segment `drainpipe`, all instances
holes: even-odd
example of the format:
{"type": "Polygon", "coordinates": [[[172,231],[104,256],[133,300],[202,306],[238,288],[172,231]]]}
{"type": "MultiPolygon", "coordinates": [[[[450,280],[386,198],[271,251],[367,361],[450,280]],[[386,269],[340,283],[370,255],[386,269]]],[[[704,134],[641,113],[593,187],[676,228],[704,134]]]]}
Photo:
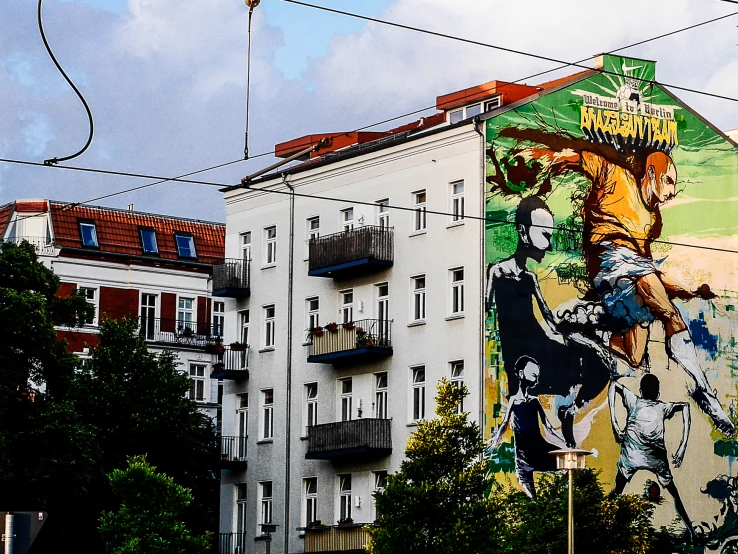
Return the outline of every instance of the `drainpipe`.
{"type": "Polygon", "coordinates": [[[13,554],[14,544],[14,516],[11,511],[5,514],[5,533],[3,537],[5,542],[4,549],[4,554],[13,554]]]}
{"type": "MultiPolygon", "coordinates": [[[[481,229],[480,238],[480,265],[480,297],[481,302],[480,323],[480,337],[478,359],[480,363],[479,394],[479,400],[478,404],[479,414],[478,422],[482,430],[483,438],[486,424],[484,408],[485,392],[485,351],[485,332],[486,314],[485,310],[486,302],[485,296],[486,292],[486,256],[485,245],[486,219],[479,220],[481,229]]],[[[485,125],[476,115],[473,119],[473,128],[480,136],[480,203],[482,216],[486,218],[485,190],[486,186],[486,176],[485,157],[486,137],[484,131],[480,130],[480,124],[485,125]]]]}
{"type": "Polygon", "coordinates": [[[286,440],[285,455],[285,490],[284,513],[284,554],[289,554],[289,533],[290,501],[291,427],[291,400],[293,328],[293,300],[294,278],[294,221],[295,201],[294,188],[288,181],[288,174],[282,173],[283,182],[290,190],[290,222],[289,245],[287,324],[288,329],[287,344],[286,385],[286,412],[285,435],[286,440]]]}

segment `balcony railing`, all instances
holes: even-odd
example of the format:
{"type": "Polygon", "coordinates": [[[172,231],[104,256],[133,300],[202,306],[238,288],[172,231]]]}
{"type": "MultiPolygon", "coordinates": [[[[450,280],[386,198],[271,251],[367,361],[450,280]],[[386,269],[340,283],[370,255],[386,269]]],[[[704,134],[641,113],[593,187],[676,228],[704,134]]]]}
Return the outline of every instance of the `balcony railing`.
{"type": "Polygon", "coordinates": [[[309,276],[337,277],[355,273],[372,271],[385,268],[393,265],[394,254],[393,249],[393,229],[388,227],[368,226],[363,226],[346,231],[310,239],[309,244],[309,276]]]}
{"type": "Polygon", "coordinates": [[[51,256],[55,254],[55,245],[52,239],[45,237],[22,236],[24,237],[11,237],[4,240],[7,242],[12,242],[16,244],[20,244],[25,240],[34,246],[38,255],[43,256],[51,256]]]}
{"type": "Polygon", "coordinates": [[[237,470],[246,469],[247,463],[247,437],[233,436],[220,436],[221,458],[220,467],[224,469],[230,469],[237,470]]]}
{"type": "Polygon", "coordinates": [[[393,354],[391,332],[392,320],[380,319],[366,319],[338,325],[334,330],[327,326],[309,330],[308,340],[310,340],[308,359],[308,363],[341,363],[349,361],[365,361],[369,359],[389,356],[393,354]]]}
{"type": "Polygon", "coordinates": [[[218,554],[246,554],[246,533],[220,533],[218,536],[218,554]]]}
{"type": "Polygon", "coordinates": [[[384,456],[392,452],[391,431],[391,419],[380,419],[366,418],[348,421],[328,423],[308,427],[308,445],[306,459],[332,459],[359,456],[365,457],[369,455],[384,456]]]}
{"type": "Polygon", "coordinates": [[[250,348],[248,345],[240,349],[235,350],[229,347],[224,347],[222,352],[214,352],[217,356],[217,361],[214,363],[211,378],[237,380],[243,380],[248,378],[249,374],[248,364],[250,348]]]}
{"type": "Polygon", "coordinates": [[[250,294],[250,262],[245,260],[230,259],[213,265],[213,296],[239,298],[248,297],[250,294]]]}
{"type": "Polygon", "coordinates": [[[364,524],[357,524],[353,525],[325,526],[306,527],[305,532],[304,545],[306,553],[339,552],[360,552],[365,551],[369,541],[369,535],[367,531],[368,526],[364,524]]]}
{"type": "Polygon", "coordinates": [[[196,323],[179,319],[170,319],[150,318],[143,316],[139,318],[139,333],[145,340],[166,345],[204,348],[217,337],[222,336],[223,329],[222,325],[206,323],[196,323]]]}

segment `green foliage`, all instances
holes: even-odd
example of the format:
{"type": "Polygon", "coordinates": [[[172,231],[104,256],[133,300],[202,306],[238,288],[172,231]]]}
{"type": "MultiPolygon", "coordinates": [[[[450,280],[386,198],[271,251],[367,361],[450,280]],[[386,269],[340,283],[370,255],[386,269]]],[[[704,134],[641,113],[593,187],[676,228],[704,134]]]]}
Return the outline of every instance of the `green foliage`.
{"type": "Polygon", "coordinates": [[[116,469],[108,475],[112,491],[122,502],[117,512],[104,512],[100,519],[100,528],[107,554],[204,554],[208,551],[210,539],[209,534],[194,536],[180,519],[185,508],[193,502],[193,496],[190,490],[175,483],[173,479],[165,474],[156,472],[156,468],[148,463],[145,456],[129,457],[127,470],[116,469]]]}
{"type": "Polygon", "coordinates": [[[493,552],[493,546],[498,538],[496,530],[501,528],[499,497],[486,498],[485,491],[493,484],[486,474],[486,464],[482,459],[483,444],[478,424],[469,421],[467,413],[457,414],[457,407],[467,392],[465,387],[458,388],[444,379],[438,384],[437,419],[422,421],[409,440],[399,472],[389,476],[385,490],[375,494],[378,517],[375,527],[371,529],[371,553],[378,554],[401,552],[446,553],[493,552]]]}

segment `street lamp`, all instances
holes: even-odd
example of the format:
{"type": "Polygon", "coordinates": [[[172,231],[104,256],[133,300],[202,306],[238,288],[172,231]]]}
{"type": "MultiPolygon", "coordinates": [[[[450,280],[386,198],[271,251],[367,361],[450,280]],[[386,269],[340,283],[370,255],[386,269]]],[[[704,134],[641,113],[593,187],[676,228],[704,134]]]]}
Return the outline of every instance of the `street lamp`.
{"type": "Polygon", "coordinates": [[[558,470],[566,470],[568,473],[568,554],[574,554],[574,529],[573,506],[573,474],[574,470],[585,468],[585,457],[593,453],[589,451],[578,449],[559,449],[549,453],[556,456],[558,470]]]}
{"type": "Polygon", "coordinates": [[[256,537],[255,540],[264,540],[266,544],[266,554],[270,554],[270,549],[272,538],[270,534],[276,532],[277,524],[260,524],[262,533],[261,537],[256,537]]]}

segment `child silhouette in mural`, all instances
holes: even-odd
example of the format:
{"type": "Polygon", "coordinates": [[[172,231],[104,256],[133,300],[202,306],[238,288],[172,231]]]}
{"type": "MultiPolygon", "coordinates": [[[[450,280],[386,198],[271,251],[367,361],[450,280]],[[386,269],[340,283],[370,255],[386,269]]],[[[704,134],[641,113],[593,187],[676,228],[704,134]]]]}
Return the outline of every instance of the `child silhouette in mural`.
{"type": "Polygon", "coordinates": [[[672,418],[677,412],[681,412],[683,419],[683,430],[682,439],[676,453],[671,457],[675,468],[680,466],[686,450],[690,427],[690,413],[689,404],[685,402],[665,403],[660,401],[660,381],[654,374],[645,374],[640,381],[640,397],[631,392],[628,388],[617,382],[611,383],[608,394],[612,426],[616,441],[622,446],[617,464],[614,492],[620,495],[638,470],[646,470],[656,475],[659,482],[673,497],[676,511],[686,525],[690,534],[694,539],[694,529],[675,485],[670,468],[664,439],[665,429],[665,421],[672,418]],[[615,413],[615,404],[616,394],[620,396],[627,413],[625,428],[620,428],[615,413]]]}
{"type": "Polygon", "coordinates": [[[543,424],[545,429],[563,443],[565,439],[554,428],[548,420],[538,397],[530,393],[539,381],[540,367],[536,360],[528,356],[522,356],[515,363],[514,370],[519,386],[516,394],[510,398],[506,415],[491,441],[491,450],[496,449],[511,422],[515,444],[516,475],[525,492],[530,498],[535,499],[536,492],[533,476],[533,471],[556,471],[556,459],[550,452],[559,448],[545,440],[540,431],[539,422],[543,424]]]}
{"type": "Polygon", "coordinates": [[[605,389],[615,369],[614,359],[600,344],[556,321],[543,296],[536,275],[526,268],[529,259],[540,263],[551,247],[554,219],[546,203],[540,197],[530,196],[523,199],[517,207],[515,218],[518,240],[516,251],[511,257],[487,267],[487,310],[496,309],[502,356],[507,373],[509,392],[518,390],[517,372],[509,371],[522,356],[529,356],[539,362],[540,378],[534,394],[547,394],[571,397],[576,390],[576,398],[561,403],[557,412],[568,448],[577,446],[573,434],[573,420],[575,412],[605,389]],[[538,306],[547,329],[540,324],[534,310],[534,302],[538,306]]]}

